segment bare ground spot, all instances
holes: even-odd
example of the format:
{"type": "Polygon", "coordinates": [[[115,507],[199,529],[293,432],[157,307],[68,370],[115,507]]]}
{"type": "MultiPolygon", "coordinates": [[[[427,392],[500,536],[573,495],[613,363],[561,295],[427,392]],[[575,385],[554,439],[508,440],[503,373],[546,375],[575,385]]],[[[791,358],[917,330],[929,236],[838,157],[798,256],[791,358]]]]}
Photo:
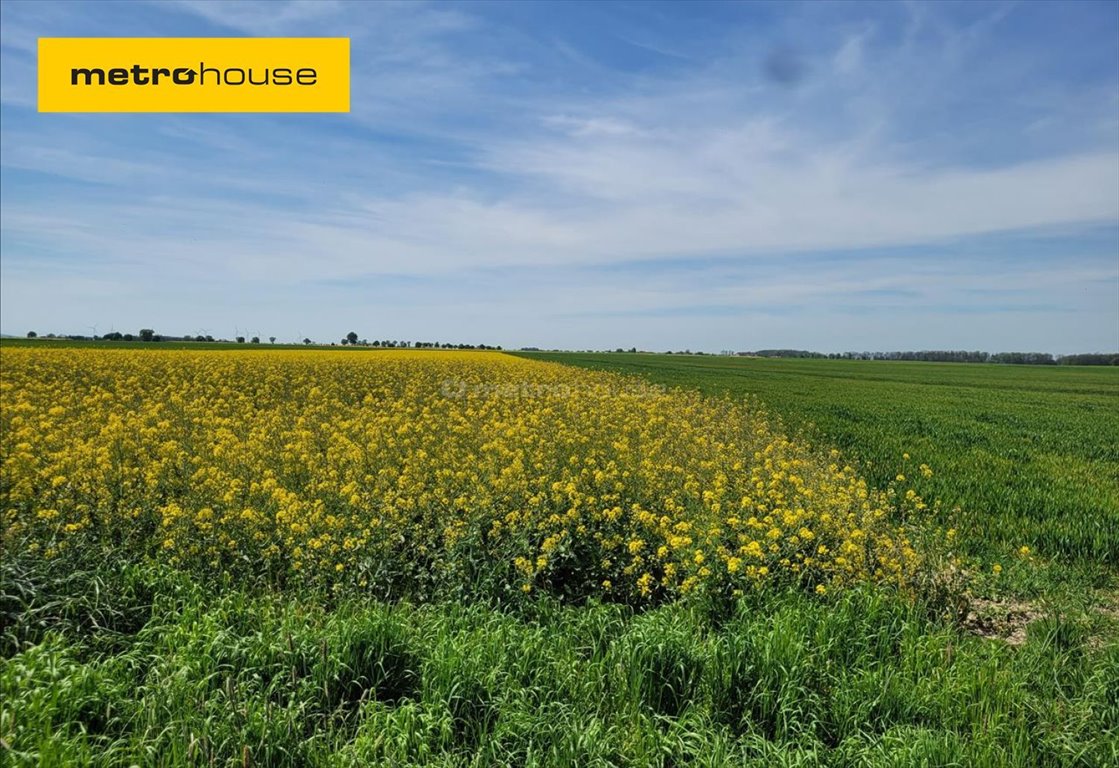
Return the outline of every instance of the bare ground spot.
{"type": "MultiPolygon", "coordinates": [[[[1029,625],[1049,614],[1036,603],[1008,598],[996,599],[973,597],[968,600],[966,616],[961,623],[964,629],[980,637],[1001,640],[1013,646],[1019,646],[1025,644],[1029,625]]],[[[1103,619],[1103,627],[1089,636],[1087,642],[1093,648],[1102,647],[1105,643],[1119,641],[1119,596],[1104,593],[1087,611],[1088,616],[1095,614],[1103,619]]]]}
{"type": "Polygon", "coordinates": [[[1103,618],[1103,627],[1089,638],[1089,644],[1094,648],[1100,648],[1107,644],[1119,642],[1119,593],[1113,592],[1100,593],[1099,602],[1091,609],[1103,618]]]}
{"type": "Polygon", "coordinates": [[[1098,612],[1111,619],[1119,619],[1119,591],[1101,591],[1098,595],[1098,602],[1095,608],[1098,612]]]}
{"type": "Polygon", "coordinates": [[[1020,646],[1026,642],[1028,625],[1044,615],[1037,605],[1027,602],[1012,600],[996,600],[972,597],[967,615],[963,622],[964,628],[976,635],[990,639],[1000,639],[1013,646],[1020,646]]]}

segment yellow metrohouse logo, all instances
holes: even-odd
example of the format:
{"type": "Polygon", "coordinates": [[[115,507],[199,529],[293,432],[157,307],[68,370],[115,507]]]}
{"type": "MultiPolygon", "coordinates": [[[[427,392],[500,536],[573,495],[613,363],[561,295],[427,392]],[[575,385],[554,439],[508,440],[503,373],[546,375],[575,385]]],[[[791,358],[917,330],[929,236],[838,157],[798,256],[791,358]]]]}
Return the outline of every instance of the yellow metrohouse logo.
{"type": "Polygon", "coordinates": [[[40,112],[348,112],[350,108],[350,42],[348,38],[40,38],[38,49],[38,108],[40,112]]]}

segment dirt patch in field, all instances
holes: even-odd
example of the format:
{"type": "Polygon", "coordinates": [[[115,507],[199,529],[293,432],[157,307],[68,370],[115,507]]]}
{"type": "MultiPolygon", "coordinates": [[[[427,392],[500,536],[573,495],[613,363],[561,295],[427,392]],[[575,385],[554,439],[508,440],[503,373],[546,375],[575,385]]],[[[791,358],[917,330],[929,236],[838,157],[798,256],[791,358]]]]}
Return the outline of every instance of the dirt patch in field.
{"type": "MultiPolygon", "coordinates": [[[[1026,642],[1029,625],[1047,615],[1038,605],[1030,602],[1011,599],[993,599],[972,597],[969,601],[966,617],[962,622],[963,629],[983,638],[1001,640],[1013,646],[1020,646],[1026,642]]],[[[1073,613],[1094,626],[1094,631],[1087,638],[1088,646],[1098,648],[1109,642],[1115,642],[1119,637],[1119,603],[1113,595],[1104,595],[1100,600],[1085,610],[1073,613]],[[1102,624],[1090,618],[1094,614],[1103,618],[1102,624]]]]}
{"type": "Polygon", "coordinates": [[[1102,627],[1089,638],[1089,643],[1092,647],[1097,649],[1111,643],[1119,642],[1119,593],[1108,592],[1100,595],[1100,602],[1093,607],[1094,611],[1103,617],[1102,627]]]}
{"type": "Polygon", "coordinates": [[[1026,642],[1028,625],[1044,615],[1037,606],[1031,603],[1011,600],[993,600],[982,598],[972,598],[968,612],[963,624],[966,629],[976,635],[990,639],[999,639],[1018,647],[1026,642]]]}

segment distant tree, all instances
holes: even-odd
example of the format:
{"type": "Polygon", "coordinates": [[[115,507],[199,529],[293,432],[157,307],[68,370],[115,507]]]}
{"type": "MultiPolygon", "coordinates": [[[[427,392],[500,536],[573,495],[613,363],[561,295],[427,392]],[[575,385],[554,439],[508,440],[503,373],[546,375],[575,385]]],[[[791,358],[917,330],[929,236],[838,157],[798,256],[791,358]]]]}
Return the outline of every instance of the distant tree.
{"type": "Polygon", "coordinates": [[[753,352],[752,354],[759,357],[786,358],[825,358],[825,354],[806,350],[784,349],[766,349],[753,352]]]}
{"type": "Polygon", "coordinates": [[[141,341],[148,342],[153,341],[155,334],[154,330],[146,328],[139,331],[139,337],[141,341]]]}
{"type": "Polygon", "coordinates": [[[1119,365],[1119,353],[1086,353],[1082,354],[1065,355],[1059,358],[1058,362],[1062,365],[1119,365]]]}
{"type": "Polygon", "coordinates": [[[354,345],[358,342],[358,336],[355,331],[351,331],[346,335],[346,339],[350,345],[354,345]]]}
{"type": "Polygon", "coordinates": [[[309,338],[304,338],[303,340],[303,344],[306,345],[311,345],[313,341],[309,338]]]}
{"type": "Polygon", "coordinates": [[[250,343],[255,344],[259,344],[260,342],[260,337],[256,336],[255,336],[251,338],[250,343]]]}
{"type": "Polygon", "coordinates": [[[135,339],[134,335],[130,333],[127,333],[123,335],[123,339],[124,341],[128,341],[130,342],[135,340],[135,339]]]}
{"type": "Polygon", "coordinates": [[[235,340],[236,340],[237,343],[244,343],[245,341],[245,337],[243,336],[237,336],[235,340]]]}
{"type": "Polygon", "coordinates": [[[991,362],[1006,364],[1031,365],[1052,365],[1057,363],[1051,354],[1047,353],[1015,352],[994,353],[989,358],[991,362]]]}
{"type": "Polygon", "coordinates": [[[274,336],[270,336],[269,339],[270,343],[273,344],[275,343],[276,339],[276,337],[274,336]]]}
{"type": "Polygon", "coordinates": [[[343,337],[340,343],[344,346],[348,345],[349,341],[348,337],[343,337]]]}
{"type": "Polygon", "coordinates": [[[28,337],[26,338],[32,339],[37,338],[38,334],[34,331],[28,331],[26,336],[28,337]]]}

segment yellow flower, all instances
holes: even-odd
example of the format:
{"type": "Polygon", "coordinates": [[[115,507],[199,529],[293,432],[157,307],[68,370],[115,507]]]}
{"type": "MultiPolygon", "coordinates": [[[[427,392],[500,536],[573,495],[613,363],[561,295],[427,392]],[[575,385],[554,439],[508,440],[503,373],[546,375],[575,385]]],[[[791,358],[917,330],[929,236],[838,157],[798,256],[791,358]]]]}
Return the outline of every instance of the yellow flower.
{"type": "MultiPolygon", "coordinates": [[[[352,583],[378,590],[372,572],[388,582],[411,570],[416,559],[431,563],[433,580],[508,562],[509,588],[530,591],[538,573],[558,565],[594,570],[603,589],[633,598],[740,589],[743,575],[761,585],[772,575],[803,584],[836,578],[904,584],[918,575],[922,557],[890,520],[894,501],[859,477],[837,450],[821,451],[783,434],[779,424],[748,404],[707,399],[696,391],[650,390],[639,380],[481,351],[446,353],[397,349],[358,355],[337,351],[12,348],[4,345],[0,402],[4,529],[31,552],[62,551],[70,537],[123,541],[176,567],[205,573],[220,568],[243,580],[286,569],[301,581],[333,588],[352,583]]],[[[920,510],[920,497],[904,494],[920,510]]]]}

